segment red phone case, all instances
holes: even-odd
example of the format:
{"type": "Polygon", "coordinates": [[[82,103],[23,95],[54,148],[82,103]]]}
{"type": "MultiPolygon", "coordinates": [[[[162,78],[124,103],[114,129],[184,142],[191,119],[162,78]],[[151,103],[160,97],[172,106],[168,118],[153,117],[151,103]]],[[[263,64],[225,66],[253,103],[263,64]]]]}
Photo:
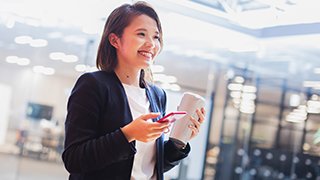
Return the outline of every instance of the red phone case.
{"type": "Polygon", "coordinates": [[[163,117],[159,120],[156,122],[161,122],[159,123],[170,121],[170,123],[171,123],[180,118],[184,116],[185,114],[186,116],[186,112],[184,111],[174,111],[176,112],[171,112],[163,117]],[[177,116],[179,117],[174,117],[177,116]]]}

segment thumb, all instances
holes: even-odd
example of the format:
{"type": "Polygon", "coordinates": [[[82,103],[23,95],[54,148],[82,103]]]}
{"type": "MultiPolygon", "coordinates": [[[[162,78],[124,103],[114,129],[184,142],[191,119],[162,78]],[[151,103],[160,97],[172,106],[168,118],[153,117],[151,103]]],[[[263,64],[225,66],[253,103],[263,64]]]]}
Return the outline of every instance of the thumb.
{"type": "Polygon", "coordinates": [[[141,119],[146,120],[155,118],[159,116],[161,114],[158,112],[154,113],[150,113],[146,114],[140,116],[141,119]]]}

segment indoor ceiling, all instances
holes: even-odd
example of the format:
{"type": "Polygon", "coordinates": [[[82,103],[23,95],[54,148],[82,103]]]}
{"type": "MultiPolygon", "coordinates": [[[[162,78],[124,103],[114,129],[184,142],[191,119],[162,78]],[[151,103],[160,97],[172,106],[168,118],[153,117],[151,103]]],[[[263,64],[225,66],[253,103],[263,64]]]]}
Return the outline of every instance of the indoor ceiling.
{"type": "MultiPolygon", "coordinates": [[[[207,86],[206,81],[211,66],[218,65],[240,67],[247,67],[258,74],[283,77],[297,77],[301,82],[305,80],[320,80],[318,72],[320,67],[320,13],[318,0],[194,0],[190,1],[182,0],[149,0],[159,13],[163,26],[165,42],[164,48],[156,63],[164,66],[166,74],[176,76],[180,85],[187,87],[204,90],[207,86]],[[200,82],[198,78],[206,80],[200,82]]],[[[81,72],[75,70],[76,65],[85,64],[91,67],[95,66],[95,55],[101,32],[107,16],[112,10],[120,4],[132,1],[74,0],[57,0],[52,2],[37,0],[0,0],[0,49],[0,67],[14,69],[28,68],[33,70],[35,66],[45,66],[41,68],[53,68],[56,75],[76,78],[81,72]],[[11,63],[11,59],[20,59],[22,63],[15,62],[11,63]],[[29,64],[25,63],[25,58],[29,59],[29,64]]]]}

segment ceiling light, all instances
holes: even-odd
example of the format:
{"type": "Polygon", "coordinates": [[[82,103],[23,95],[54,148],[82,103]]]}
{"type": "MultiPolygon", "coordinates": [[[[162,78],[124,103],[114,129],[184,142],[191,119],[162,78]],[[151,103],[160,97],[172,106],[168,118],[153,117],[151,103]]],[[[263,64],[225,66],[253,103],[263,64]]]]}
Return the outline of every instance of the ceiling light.
{"type": "Polygon", "coordinates": [[[86,72],[93,72],[98,70],[97,67],[93,66],[89,66],[89,67],[86,72]]]}
{"type": "Polygon", "coordinates": [[[247,92],[254,93],[258,90],[257,89],[255,86],[244,85],[242,90],[244,91],[242,92],[247,92]]]}
{"type": "Polygon", "coordinates": [[[55,60],[59,60],[64,59],[62,58],[66,55],[64,53],[60,52],[53,52],[49,54],[50,59],[55,60]]]}
{"type": "Polygon", "coordinates": [[[41,66],[34,66],[33,68],[33,72],[37,73],[41,73],[43,68],[45,67],[41,66]]]}
{"type": "Polygon", "coordinates": [[[33,39],[31,38],[33,37],[27,36],[17,36],[14,41],[18,44],[27,44],[31,43],[33,39]]]}
{"type": "Polygon", "coordinates": [[[16,63],[18,61],[18,57],[16,56],[7,56],[6,58],[6,62],[11,63],[16,63]]]}
{"type": "Polygon", "coordinates": [[[241,91],[243,87],[243,85],[242,84],[238,84],[232,83],[228,85],[228,89],[232,91],[241,91]]]}
{"type": "Polygon", "coordinates": [[[85,72],[86,70],[86,65],[82,64],[79,64],[75,66],[75,70],[79,72],[85,72]]]}
{"type": "Polygon", "coordinates": [[[257,99],[256,98],[256,94],[252,93],[249,93],[245,92],[243,93],[242,94],[242,99],[253,100],[257,99]]]}
{"type": "Polygon", "coordinates": [[[45,67],[44,71],[43,69],[43,74],[48,75],[52,75],[56,72],[55,71],[54,69],[49,67],[45,67]]]}
{"type": "Polygon", "coordinates": [[[248,114],[253,114],[255,111],[255,106],[245,106],[241,105],[239,110],[240,110],[241,113],[248,114]]]}
{"type": "Polygon", "coordinates": [[[27,58],[20,58],[16,56],[7,56],[6,58],[6,62],[13,64],[17,64],[22,66],[26,66],[26,65],[30,64],[30,60],[27,58]]]}
{"type": "Polygon", "coordinates": [[[18,44],[28,44],[33,47],[44,47],[48,45],[48,41],[44,39],[34,39],[30,36],[26,36],[26,35],[24,36],[17,36],[14,41],[18,44]]]}
{"type": "Polygon", "coordinates": [[[32,40],[30,43],[29,42],[30,46],[35,47],[44,47],[48,45],[48,41],[44,39],[36,39],[32,40]]]}
{"type": "Polygon", "coordinates": [[[46,75],[52,75],[56,72],[55,71],[53,68],[41,66],[34,66],[33,68],[33,72],[38,73],[40,73],[46,75]]]}
{"type": "Polygon", "coordinates": [[[79,60],[78,56],[70,54],[71,55],[66,55],[65,53],[61,52],[53,52],[49,54],[50,59],[55,60],[61,60],[63,62],[68,63],[77,62],[79,60]]]}
{"type": "Polygon", "coordinates": [[[234,78],[234,82],[241,84],[244,83],[245,79],[241,76],[237,76],[234,78]]]}
{"type": "Polygon", "coordinates": [[[80,59],[75,55],[65,55],[63,59],[61,60],[64,62],[69,63],[76,62],[80,59]]]}
{"type": "Polygon", "coordinates": [[[19,58],[17,62],[18,65],[25,66],[30,64],[30,60],[27,58],[19,58]]]}
{"type": "Polygon", "coordinates": [[[83,64],[79,64],[75,66],[75,70],[79,72],[91,72],[99,70],[94,66],[91,66],[83,64]]]}

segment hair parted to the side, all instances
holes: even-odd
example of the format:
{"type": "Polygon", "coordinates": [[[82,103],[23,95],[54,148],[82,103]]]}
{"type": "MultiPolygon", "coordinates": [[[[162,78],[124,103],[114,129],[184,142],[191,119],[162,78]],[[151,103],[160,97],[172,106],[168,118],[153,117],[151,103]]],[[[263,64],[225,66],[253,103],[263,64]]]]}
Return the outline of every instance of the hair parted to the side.
{"type": "MultiPolygon", "coordinates": [[[[162,49],[163,44],[162,33],[162,29],[160,21],[158,16],[155,10],[147,3],[142,1],[139,1],[131,5],[127,4],[122,5],[114,10],[109,16],[106,22],[100,43],[98,49],[96,63],[97,68],[109,72],[114,71],[114,70],[118,63],[118,61],[115,47],[113,47],[109,41],[109,34],[113,33],[121,38],[124,30],[130,23],[134,18],[140,15],[146,15],[155,20],[159,33],[160,45],[162,49]]],[[[147,78],[152,79],[152,74],[145,74],[151,72],[150,70],[142,70],[140,80],[145,81],[145,76],[150,76],[147,78]]],[[[145,82],[142,83],[145,84],[145,82]]]]}

